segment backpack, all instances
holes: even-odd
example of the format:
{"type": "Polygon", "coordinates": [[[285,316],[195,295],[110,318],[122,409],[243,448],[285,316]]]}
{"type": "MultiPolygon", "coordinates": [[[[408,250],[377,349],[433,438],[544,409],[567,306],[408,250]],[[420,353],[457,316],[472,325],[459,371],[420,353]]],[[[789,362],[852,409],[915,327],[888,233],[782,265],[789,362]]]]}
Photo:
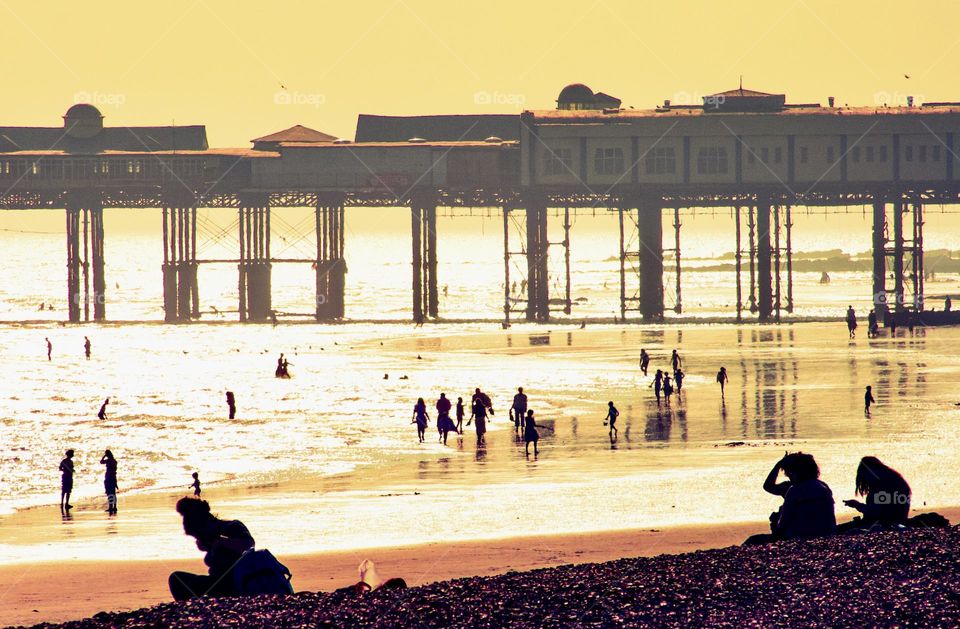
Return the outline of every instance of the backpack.
{"type": "Polygon", "coordinates": [[[288,568],[279,562],[268,549],[258,550],[251,548],[244,552],[232,569],[232,573],[235,592],[239,595],[282,594],[294,594],[291,582],[292,576],[288,568]]]}

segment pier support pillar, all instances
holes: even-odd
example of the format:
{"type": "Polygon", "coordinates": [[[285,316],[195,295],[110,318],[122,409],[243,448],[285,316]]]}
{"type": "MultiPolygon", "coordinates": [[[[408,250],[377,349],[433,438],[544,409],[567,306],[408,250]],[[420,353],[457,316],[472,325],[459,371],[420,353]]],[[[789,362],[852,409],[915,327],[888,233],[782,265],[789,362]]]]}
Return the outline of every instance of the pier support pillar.
{"type": "Polygon", "coordinates": [[[742,321],[743,302],[742,299],[742,283],[741,279],[742,265],[741,223],[741,208],[738,206],[734,208],[735,232],[735,255],[736,319],[738,323],[742,321]]]}
{"type": "Polygon", "coordinates": [[[756,249],[757,257],[757,299],[758,317],[760,322],[770,322],[772,312],[772,279],[770,234],[771,228],[771,205],[767,202],[759,202],[756,208],[757,213],[756,217],[757,245],[756,249]]]}
{"type": "Polygon", "coordinates": [[[103,211],[101,203],[97,203],[97,207],[91,207],[88,211],[90,215],[93,292],[94,320],[99,322],[106,320],[105,303],[106,284],[105,275],[103,211]]]}
{"type": "Polygon", "coordinates": [[[438,315],[437,242],[436,224],[437,208],[435,200],[428,194],[416,194],[411,201],[412,270],[413,316],[414,321],[420,323],[427,317],[436,319],[438,315]]]}
{"type": "Polygon", "coordinates": [[[894,260],[893,260],[895,312],[899,313],[905,310],[904,297],[904,248],[903,225],[903,215],[906,210],[906,204],[898,202],[894,205],[893,220],[894,260]]]}
{"type": "Polygon", "coordinates": [[[527,291],[527,303],[526,320],[531,321],[548,321],[550,317],[549,306],[549,258],[548,253],[549,245],[547,229],[548,224],[546,204],[542,199],[532,199],[527,203],[526,214],[527,291]]]}
{"type": "Polygon", "coordinates": [[[103,216],[102,201],[98,194],[87,192],[74,192],[69,195],[66,209],[67,229],[68,305],[68,317],[70,322],[90,321],[91,301],[93,305],[93,320],[104,321],[106,317],[105,308],[105,273],[103,216]],[[91,293],[91,270],[93,289],[91,293]]]}
{"type": "Polygon", "coordinates": [[[644,198],[638,206],[638,231],[640,247],[639,251],[640,283],[640,309],[642,317],[645,321],[659,321],[663,319],[664,309],[663,287],[662,204],[661,200],[656,198],[644,198]]]}
{"type": "Polygon", "coordinates": [[[273,315],[271,290],[270,209],[267,197],[259,194],[253,195],[242,196],[239,212],[240,255],[238,288],[240,292],[239,307],[241,321],[262,322],[269,320],[273,315]]]}
{"type": "Polygon", "coordinates": [[[888,309],[886,289],[886,212],[885,201],[874,201],[873,207],[872,246],[873,270],[873,278],[872,285],[874,310],[878,321],[882,322],[886,320],[886,316],[888,309]]]}
{"type": "Polygon", "coordinates": [[[80,246],[80,209],[68,205],[66,212],[67,264],[68,312],[68,320],[72,323],[77,323],[81,321],[81,303],[80,272],[81,259],[80,246]]]}
{"type": "Polygon", "coordinates": [[[199,316],[198,265],[196,261],[196,211],[192,197],[181,195],[172,195],[167,201],[162,213],[164,250],[164,260],[162,268],[163,284],[163,302],[166,322],[186,321],[199,316]]]}
{"type": "Polygon", "coordinates": [[[315,318],[319,321],[330,321],[344,318],[345,312],[345,280],[346,266],[344,256],[344,207],[341,199],[322,199],[316,209],[317,258],[316,263],[316,301],[315,318]]]}

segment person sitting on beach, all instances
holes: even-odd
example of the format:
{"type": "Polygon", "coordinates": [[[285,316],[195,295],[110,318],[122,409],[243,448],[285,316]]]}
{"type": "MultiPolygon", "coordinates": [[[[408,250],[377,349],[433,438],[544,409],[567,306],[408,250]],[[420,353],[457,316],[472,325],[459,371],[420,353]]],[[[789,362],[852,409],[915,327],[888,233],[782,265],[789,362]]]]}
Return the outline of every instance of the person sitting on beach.
{"type": "Polygon", "coordinates": [[[745,541],[745,545],[755,545],[790,539],[806,539],[831,535],[836,532],[836,524],[833,495],[829,487],[819,479],[820,470],[813,456],[800,452],[785,455],[773,468],[764,482],[764,489],[770,493],[783,496],[784,500],[781,508],[770,516],[771,534],[755,534],[745,541]],[[787,476],[789,482],[777,483],[777,477],[781,471],[787,476]]]}
{"type": "Polygon", "coordinates": [[[910,486],[900,473],[884,464],[876,457],[868,456],[862,458],[857,469],[855,481],[855,488],[857,496],[865,496],[865,502],[854,500],[845,500],[843,504],[860,512],[862,516],[837,527],[840,532],[867,529],[876,525],[887,527],[906,524],[909,516],[912,492],[910,486]]]}
{"type": "Polygon", "coordinates": [[[170,591],[176,602],[203,596],[230,596],[238,594],[231,571],[244,552],[254,546],[254,539],[244,524],[237,520],[223,520],[211,514],[207,501],[185,496],[177,502],[176,509],[183,519],[184,533],[195,538],[198,549],[205,552],[204,562],[208,567],[209,575],[201,575],[178,571],[172,573],[168,580],[170,591]]]}
{"type": "Polygon", "coordinates": [[[422,443],[425,441],[425,430],[429,420],[424,399],[419,397],[413,412],[413,421],[410,423],[415,423],[417,427],[419,442],[422,443]]]}

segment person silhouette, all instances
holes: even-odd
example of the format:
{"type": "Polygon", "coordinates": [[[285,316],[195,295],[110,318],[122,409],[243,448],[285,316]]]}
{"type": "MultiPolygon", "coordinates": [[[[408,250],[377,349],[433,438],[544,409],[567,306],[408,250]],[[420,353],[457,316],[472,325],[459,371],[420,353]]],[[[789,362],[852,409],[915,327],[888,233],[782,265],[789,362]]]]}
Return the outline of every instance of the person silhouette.
{"type": "Polygon", "coordinates": [[[682,369],[678,369],[674,374],[674,380],[676,384],[676,391],[679,398],[680,392],[681,394],[683,379],[686,377],[682,369]]]}
{"type": "Polygon", "coordinates": [[[762,486],[766,492],[782,496],[784,500],[781,508],[770,516],[771,533],[754,535],[745,541],[745,545],[755,545],[790,539],[806,539],[831,535],[837,531],[833,495],[828,485],[819,479],[820,471],[813,455],[798,452],[785,455],[771,470],[762,486]],[[781,470],[789,480],[783,483],[776,482],[781,470]]]}
{"type": "Polygon", "coordinates": [[[277,366],[275,372],[275,377],[280,378],[284,377],[284,355],[282,352],[277,360],[277,366]]]}
{"type": "Polygon", "coordinates": [[[682,368],[682,360],[679,354],[678,355],[678,350],[674,349],[671,356],[671,360],[673,371],[676,371],[682,368]]]}
{"type": "Polygon", "coordinates": [[[716,376],[716,381],[720,384],[721,390],[721,397],[723,401],[724,397],[725,384],[730,381],[725,367],[721,366],[716,376]]]}
{"type": "Polygon", "coordinates": [[[609,435],[611,438],[618,433],[616,426],[616,421],[620,414],[613,401],[608,401],[608,413],[604,420],[604,426],[609,425],[609,435]]]}
{"type": "Polygon", "coordinates": [[[229,419],[234,419],[236,414],[236,407],[235,396],[232,391],[226,391],[226,402],[228,406],[229,414],[229,419]]]}
{"type": "Polygon", "coordinates": [[[424,399],[419,397],[413,411],[413,421],[410,423],[415,423],[417,426],[418,438],[420,443],[425,442],[425,430],[429,419],[424,399]]]}
{"type": "Polygon", "coordinates": [[[73,506],[69,503],[73,485],[74,465],[73,461],[74,453],[74,449],[68,449],[65,453],[65,457],[59,465],[59,469],[62,474],[61,481],[61,510],[69,510],[73,506]]]}
{"type": "Polygon", "coordinates": [[[47,348],[47,351],[48,361],[52,361],[52,344],[49,338],[45,337],[46,344],[47,348]]]}
{"type": "Polygon", "coordinates": [[[649,355],[645,349],[641,349],[639,366],[644,376],[646,376],[650,359],[649,355]]]}
{"type": "Polygon", "coordinates": [[[446,398],[445,393],[441,393],[440,397],[437,401],[435,406],[437,411],[437,427],[441,442],[446,445],[449,432],[457,432],[456,426],[450,416],[451,404],[450,400],[446,398]]]}
{"type": "Polygon", "coordinates": [[[465,414],[463,399],[462,397],[457,397],[456,409],[457,429],[458,434],[462,434],[463,426],[463,421],[465,414]]]}
{"type": "Polygon", "coordinates": [[[111,450],[107,449],[99,462],[105,466],[104,486],[107,497],[107,513],[112,514],[117,514],[117,493],[118,489],[117,474],[117,462],[111,450]]]}
{"type": "Polygon", "coordinates": [[[871,404],[876,402],[872,394],[872,387],[868,385],[865,390],[864,399],[864,412],[867,417],[870,417],[871,412],[870,411],[871,404]]]}
{"type": "Polygon", "coordinates": [[[876,457],[868,456],[861,459],[856,473],[855,484],[856,495],[865,497],[865,502],[854,500],[845,500],[843,504],[860,512],[862,516],[850,522],[840,525],[837,529],[843,532],[853,529],[866,529],[876,525],[888,527],[905,524],[909,516],[912,493],[910,486],[900,473],[884,464],[876,457]]]}
{"type": "Polygon", "coordinates": [[[199,475],[197,471],[192,474],[193,481],[189,487],[194,488],[194,497],[199,497],[201,494],[201,483],[199,479],[199,475]]]}
{"type": "Polygon", "coordinates": [[[91,356],[91,343],[88,337],[84,336],[85,341],[84,342],[84,346],[85,356],[88,360],[91,356]]]}
{"type": "Polygon", "coordinates": [[[849,305],[846,314],[846,321],[848,329],[849,338],[854,339],[857,326],[856,314],[852,306],[853,305],[849,305]]]}
{"type": "Polygon", "coordinates": [[[110,398],[106,398],[99,410],[97,415],[98,419],[102,420],[106,420],[106,408],[110,402],[110,398]]]}
{"type": "Polygon", "coordinates": [[[665,403],[669,405],[670,403],[670,398],[674,391],[673,385],[671,382],[669,374],[664,373],[662,383],[662,390],[664,398],[665,403]]]}
{"type": "Polygon", "coordinates": [[[539,456],[538,447],[539,433],[537,429],[537,425],[534,419],[534,410],[527,410],[523,421],[524,427],[525,455],[529,456],[529,446],[531,442],[534,444],[534,452],[535,456],[539,456]]]}
{"type": "Polygon", "coordinates": [[[659,406],[661,399],[661,394],[664,374],[662,370],[658,369],[655,374],[653,381],[650,386],[654,391],[657,403],[659,406]]]}
{"type": "Polygon", "coordinates": [[[204,562],[209,568],[209,575],[200,575],[179,571],[174,572],[169,576],[168,583],[171,594],[177,602],[203,596],[229,596],[239,594],[232,575],[233,568],[246,550],[254,547],[255,541],[246,526],[238,520],[223,520],[211,514],[208,502],[197,498],[185,497],[176,502],[176,510],[182,516],[184,533],[195,538],[198,549],[205,552],[204,562]]]}
{"type": "Polygon", "coordinates": [[[518,387],[518,392],[513,399],[513,404],[511,408],[514,417],[515,431],[518,432],[524,425],[528,402],[527,396],[523,391],[523,387],[518,387]]]}
{"type": "Polygon", "coordinates": [[[469,426],[471,421],[475,422],[475,427],[477,438],[477,445],[485,444],[486,423],[488,406],[486,395],[481,393],[478,387],[472,401],[472,415],[467,425],[469,426]]]}

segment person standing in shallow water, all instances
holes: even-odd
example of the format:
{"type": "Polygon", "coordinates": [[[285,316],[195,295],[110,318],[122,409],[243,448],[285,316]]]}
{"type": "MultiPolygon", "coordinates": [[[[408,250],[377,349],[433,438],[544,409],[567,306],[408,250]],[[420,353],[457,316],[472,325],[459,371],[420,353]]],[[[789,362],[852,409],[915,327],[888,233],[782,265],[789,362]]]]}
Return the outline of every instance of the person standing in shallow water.
{"type": "Polygon", "coordinates": [[[48,337],[47,339],[45,336],[46,345],[47,347],[47,351],[48,361],[52,361],[52,344],[48,337]]]}
{"type": "Polygon", "coordinates": [[[669,405],[670,403],[670,397],[674,391],[672,383],[671,383],[669,374],[663,374],[662,389],[665,403],[669,405]]]}
{"type": "Polygon", "coordinates": [[[98,419],[102,420],[106,420],[106,409],[110,402],[110,398],[106,398],[100,408],[98,412],[98,419]]]}
{"type": "Polygon", "coordinates": [[[716,376],[716,381],[720,384],[721,390],[721,395],[722,401],[724,398],[724,393],[725,385],[729,380],[725,367],[721,366],[716,376]]]}
{"type": "Polygon", "coordinates": [[[73,507],[69,502],[72,491],[74,470],[74,465],[73,461],[74,453],[74,449],[68,449],[65,453],[65,458],[60,462],[59,469],[62,473],[61,484],[61,510],[68,510],[73,507]]]}
{"type": "Polygon", "coordinates": [[[645,349],[641,349],[639,366],[644,376],[647,376],[648,367],[650,360],[649,354],[647,353],[645,349]]]}
{"type": "Polygon", "coordinates": [[[616,408],[613,401],[608,401],[608,413],[604,421],[605,426],[609,425],[609,436],[612,438],[619,433],[615,424],[620,413],[616,408]]]}
{"type": "Polygon", "coordinates": [[[864,396],[864,412],[867,417],[870,417],[870,412],[871,404],[876,402],[872,394],[872,387],[868,385],[866,388],[864,396]]]}
{"type": "Polygon", "coordinates": [[[232,391],[226,391],[226,400],[228,407],[229,415],[229,419],[234,419],[236,414],[236,407],[235,396],[232,391]]]}
{"type": "Polygon", "coordinates": [[[678,352],[675,348],[672,352],[671,360],[672,366],[674,372],[682,368],[682,360],[678,353],[678,352]]]}
{"type": "Polygon", "coordinates": [[[462,397],[458,397],[456,407],[457,430],[458,434],[462,434],[463,430],[463,421],[465,414],[463,399],[462,397]]]}
{"type": "Polygon", "coordinates": [[[529,446],[531,442],[534,444],[534,453],[536,457],[538,454],[538,445],[539,433],[537,429],[537,425],[534,419],[534,410],[527,410],[524,422],[525,455],[529,455],[529,446]]]}
{"type": "Polygon", "coordinates": [[[111,450],[107,449],[99,462],[105,466],[104,486],[107,497],[107,513],[112,514],[117,514],[117,493],[118,489],[117,476],[117,462],[111,450]]]}
{"type": "Polygon", "coordinates": [[[674,374],[674,380],[676,384],[676,391],[678,395],[678,399],[681,392],[683,379],[686,377],[682,369],[678,369],[674,374]]]}
{"type": "Polygon", "coordinates": [[[84,336],[85,341],[84,342],[84,346],[85,356],[88,360],[91,356],[91,343],[88,337],[84,336]]]}
{"type": "Polygon", "coordinates": [[[440,440],[446,446],[449,432],[457,432],[455,425],[450,417],[451,404],[450,400],[446,398],[445,393],[441,393],[440,398],[436,401],[437,417],[437,426],[440,436],[440,440]]]}
{"type": "Polygon", "coordinates": [[[418,437],[420,443],[425,442],[425,430],[429,419],[426,408],[425,402],[423,398],[419,398],[414,408],[413,415],[413,421],[410,423],[414,423],[417,425],[418,437]]]}
{"type": "Polygon", "coordinates": [[[524,426],[527,409],[528,399],[522,387],[518,387],[518,392],[513,399],[513,404],[511,409],[514,417],[515,429],[518,432],[524,426]]]}
{"type": "Polygon", "coordinates": [[[475,422],[475,426],[477,437],[477,445],[485,444],[486,423],[487,413],[487,405],[482,395],[478,394],[474,396],[472,403],[472,417],[468,422],[468,426],[472,420],[475,422]]]}

